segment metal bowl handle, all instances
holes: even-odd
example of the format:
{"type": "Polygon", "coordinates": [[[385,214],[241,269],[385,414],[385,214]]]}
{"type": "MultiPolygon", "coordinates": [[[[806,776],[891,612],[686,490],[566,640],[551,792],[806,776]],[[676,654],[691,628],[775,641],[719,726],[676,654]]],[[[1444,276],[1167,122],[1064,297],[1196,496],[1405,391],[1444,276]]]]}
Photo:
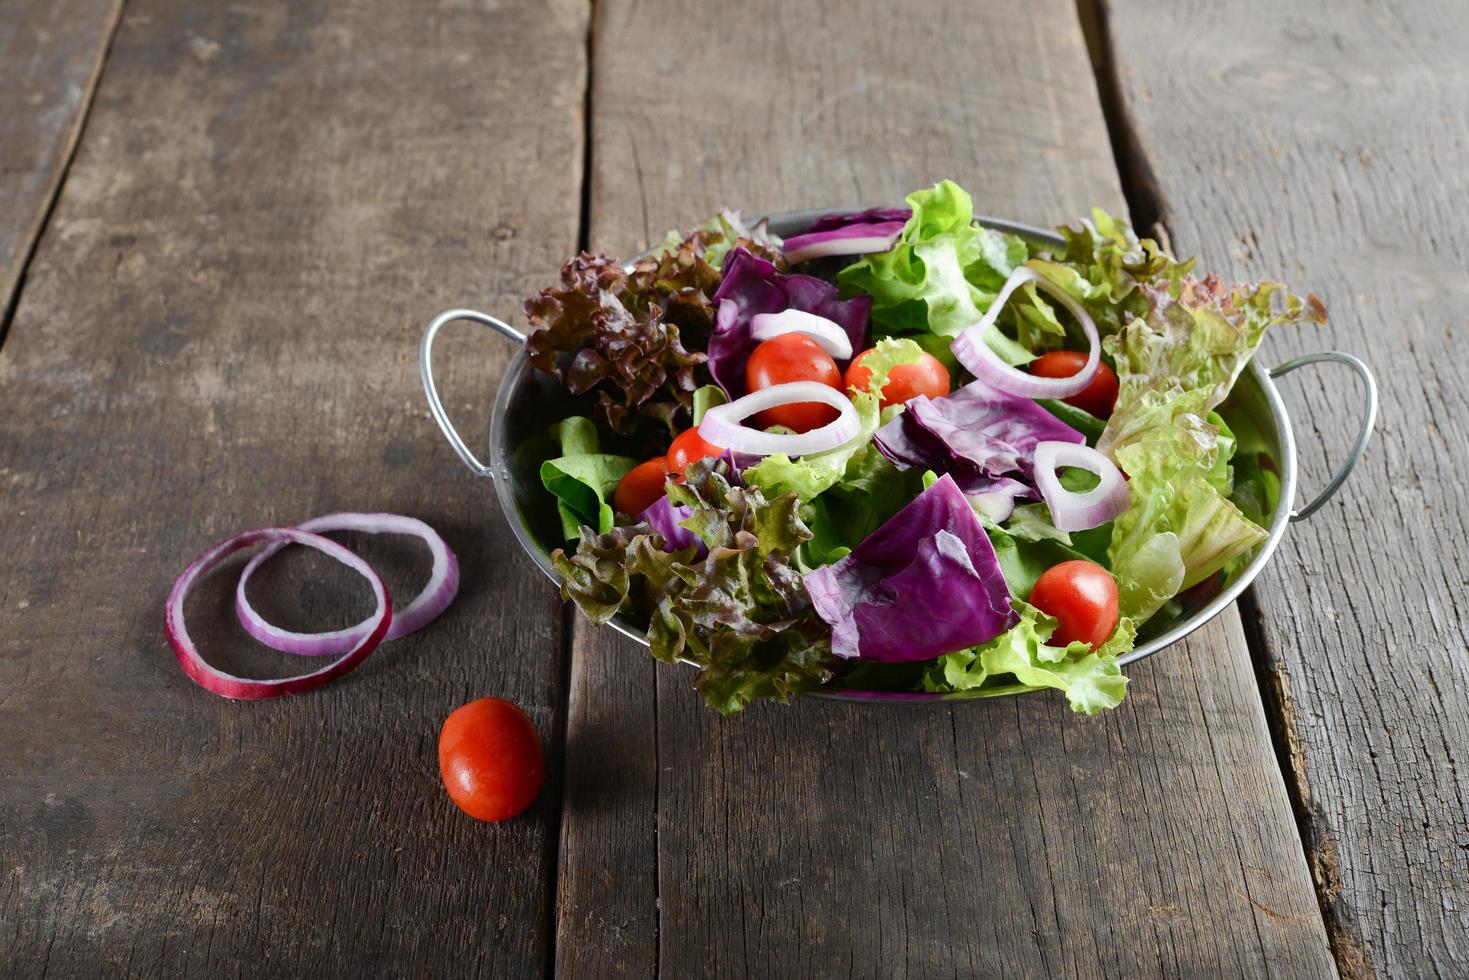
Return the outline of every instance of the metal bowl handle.
{"type": "Polygon", "coordinates": [[[451,446],[463,462],[478,476],[494,476],[492,468],[480,462],[463,440],[450,420],[440,397],[433,377],[431,356],[433,343],[437,334],[442,327],[456,320],[469,320],[491,328],[516,344],[523,344],[526,338],[523,333],[498,318],[477,311],[465,309],[451,309],[438,315],[426,327],[420,345],[420,379],[433,417],[451,446]]]}
{"type": "Polygon", "coordinates": [[[1363,362],[1353,355],[1336,351],[1326,351],[1302,356],[1283,363],[1268,371],[1271,379],[1279,378],[1301,367],[1317,363],[1339,363],[1350,367],[1362,381],[1365,395],[1362,420],[1356,441],[1347,456],[1325,488],[1307,505],[1292,512],[1290,522],[1296,522],[1308,518],[1331,498],[1345,481],[1363,455],[1376,419],[1378,403],[1377,388],[1373,374],[1363,362]]]}

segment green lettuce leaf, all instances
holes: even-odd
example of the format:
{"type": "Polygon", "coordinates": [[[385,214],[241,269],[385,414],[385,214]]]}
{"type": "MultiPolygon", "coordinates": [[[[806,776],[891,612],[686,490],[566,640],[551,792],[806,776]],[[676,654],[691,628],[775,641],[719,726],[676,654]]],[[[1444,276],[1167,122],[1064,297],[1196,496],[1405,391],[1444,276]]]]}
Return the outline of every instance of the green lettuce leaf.
{"type": "Polygon", "coordinates": [[[1114,521],[1109,562],[1118,587],[1121,613],[1142,623],[1174,595],[1202,581],[1263,541],[1267,533],[1225,496],[1213,481],[1221,455],[1218,427],[1186,409],[1200,398],[1172,397],[1151,392],[1137,418],[1153,420],[1148,429],[1132,429],[1126,442],[1114,451],[1114,458],[1129,478],[1130,507],[1114,521]]]}
{"type": "Polygon", "coordinates": [[[557,506],[565,541],[578,538],[584,525],[605,534],[612,529],[615,516],[612,508],[607,502],[621,479],[638,461],[624,456],[599,453],[599,435],[592,420],[584,417],[571,417],[551,426],[551,434],[561,448],[562,456],[541,463],[540,477],[544,487],[557,498],[557,506]]]}
{"type": "Polygon", "coordinates": [[[1135,639],[1135,625],[1129,620],[1121,621],[1112,638],[1094,653],[1083,643],[1073,643],[1066,647],[1052,646],[1047,643],[1058,622],[1022,600],[1013,601],[1022,621],[987,644],[941,657],[924,678],[925,689],[932,691],[962,691],[999,686],[1007,692],[1053,687],[1064,692],[1073,710],[1090,715],[1121,704],[1128,680],[1119,669],[1116,656],[1131,649],[1135,639]]]}
{"type": "Polygon", "coordinates": [[[1109,454],[1126,441],[1127,434],[1146,427],[1132,417],[1136,412],[1154,409],[1144,396],[1151,393],[1190,399],[1190,411],[1202,418],[1223,402],[1269,328],[1282,324],[1324,323],[1325,310],[1313,295],[1302,299],[1285,292],[1278,282],[1226,286],[1214,275],[1201,280],[1187,276],[1165,288],[1140,287],[1150,304],[1145,317],[1132,319],[1119,333],[1104,340],[1104,348],[1113,360],[1120,387],[1117,404],[1096,447],[1109,454]]]}
{"type": "MultiPolygon", "coordinates": [[[[931,334],[949,340],[979,320],[1008,276],[1030,256],[1023,239],[974,225],[971,198],[960,186],[946,180],[931,188],[910,194],[906,200],[914,213],[891,250],[867,257],[839,272],[837,281],[845,297],[861,293],[873,298],[871,317],[875,330],[892,334],[931,334]]],[[[1030,350],[995,329],[987,340],[1009,363],[1022,364],[1034,358],[1030,350]]]]}
{"type": "Polygon", "coordinates": [[[814,537],[801,550],[800,559],[803,570],[837,561],[900,510],[924,489],[919,472],[913,469],[899,470],[869,443],[855,452],[839,481],[803,505],[802,514],[814,537]]]}
{"type": "Polygon", "coordinates": [[[647,523],[618,528],[600,536],[584,529],[574,555],[559,549],[552,555],[553,566],[562,579],[562,596],[576,603],[593,623],[602,624],[620,612],[648,622],[648,639],[653,656],[665,661],[688,660],[700,668],[694,684],[712,708],[730,715],[758,698],[785,701],[830,681],[836,665],[828,630],[813,611],[792,556],[812,535],[799,516],[799,499],[792,493],[769,502],[758,489],[730,486],[727,463],[706,459],[689,466],[684,484],[668,483],[669,501],[693,511],[682,525],[699,536],[709,549],[705,557],[695,561],[693,547],[671,554],[659,549],[660,538],[647,523]]]}
{"type": "Polygon", "coordinates": [[[1137,288],[1149,305],[1145,317],[1133,319],[1103,343],[1116,366],[1121,388],[1117,404],[1097,444],[1129,477],[1130,508],[1115,520],[1109,555],[1123,614],[1142,623],[1174,595],[1243,559],[1268,535],[1227,497],[1235,484],[1231,460],[1237,442],[1214,409],[1221,404],[1269,328],[1284,323],[1323,322],[1325,313],[1316,297],[1296,298],[1273,282],[1226,287],[1216,276],[1201,280],[1183,274],[1163,288],[1145,284],[1137,288]]]}
{"type": "Polygon", "coordinates": [[[694,392],[692,402],[692,424],[696,426],[700,424],[704,415],[709,409],[728,402],[728,398],[722,389],[716,385],[706,385],[700,387],[694,392]]]}

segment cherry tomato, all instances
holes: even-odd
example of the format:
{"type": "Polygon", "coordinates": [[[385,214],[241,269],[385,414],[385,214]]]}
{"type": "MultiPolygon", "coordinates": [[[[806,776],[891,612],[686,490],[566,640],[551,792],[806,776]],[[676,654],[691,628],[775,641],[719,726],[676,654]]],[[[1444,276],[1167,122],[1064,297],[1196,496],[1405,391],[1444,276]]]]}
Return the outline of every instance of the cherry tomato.
{"type": "MultiPolygon", "coordinates": [[[[746,367],[746,386],[752,392],[780,384],[799,381],[815,381],[842,391],[841,374],[831,356],[815,341],[799,333],[787,333],[766,340],[753,351],[746,367]]],[[[836,409],[818,402],[785,404],[757,414],[756,421],[763,427],[782,425],[796,432],[806,432],[830,423],[839,415],[836,409]]]]}
{"type": "Polygon", "coordinates": [[[496,698],[485,698],[463,705],[447,717],[439,737],[439,762],[443,783],[455,805],[471,816],[482,821],[500,821],[514,817],[531,805],[543,782],[544,760],[540,737],[530,718],[515,704],[496,698]]]}
{"type": "Polygon", "coordinates": [[[688,466],[699,459],[720,456],[724,449],[709,442],[701,437],[698,428],[694,427],[687,430],[674,439],[667,453],[668,470],[681,478],[688,466]]]}
{"type": "MultiPolygon", "coordinates": [[[[1090,384],[1078,394],[1062,399],[1065,403],[1081,409],[1103,420],[1110,416],[1118,396],[1119,384],[1116,373],[1103,361],[1098,365],[1097,372],[1090,384]]],[[[1077,351],[1055,351],[1043,355],[1030,364],[1029,369],[1033,375],[1046,378],[1066,378],[1075,375],[1085,366],[1087,355],[1077,351]]]]}
{"type": "Polygon", "coordinates": [[[1094,650],[1106,642],[1117,627],[1119,616],[1117,585],[1108,571],[1095,563],[1083,560],[1070,560],[1049,568],[1036,581],[1029,598],[1030,604],[1058,620],[1059,625],[1049,642],[1053,645],[1065,645],[1075,641],[1085,642],[1094,650]]]}
{"type": "Polygon", "coordinates": [[[619,482],[613,494],[613,504],[618,511],[631,516],[639,514],[664,495],[666,477],[670,474],[667,456],[658,456],[641,463],[626,473],[619,482]]]}
{"type": "MultiPolygon", "coordinates": [[[[891,370],[882,390],[881,407],[904,403],[920,394],[935,398],[947,395],[952,387],[948,369],[933,355],[925,352],[917,362],[898,365],[891,370]]],[[[867,390],[873,372],[862,363],[873,350],[869,349],[858,356],[848,367],[844,378],[846,387],[867,390]]]]}

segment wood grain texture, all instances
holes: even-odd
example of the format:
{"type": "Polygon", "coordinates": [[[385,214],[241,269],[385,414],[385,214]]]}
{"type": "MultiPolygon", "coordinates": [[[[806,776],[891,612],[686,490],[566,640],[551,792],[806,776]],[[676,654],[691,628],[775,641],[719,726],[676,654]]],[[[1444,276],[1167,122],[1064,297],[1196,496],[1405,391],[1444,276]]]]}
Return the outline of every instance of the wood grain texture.
{"type": "MultiPolygon", "coordinates": [[[[561,703],[559,604],[503,526],[489,487],[466,474],[427,417],[417,379],[416,339],[429,316],[450,305],[509,311],[576,246],[581,169],[586,11],[581,3],[258,2],[214,5],[181,0],[130,1],[76,161],[34,259],[0,363],[0,757],[0,973],[17,976],[425,975],[528,976],[544,971],[557,814],[554,793],[514,823],[479,825],[452,808],[440,787],[435,744],[442,718],[464,701],[491,693],[515,699],[547,734],[561,703]],[[180,672],[162,637],[163,599],[175,574],[210,543],[238,529],[343,509],[413,513],[439,528],[462,560],[464,590],[439,624],[380,651],[349,679],[311,695],[265,703],[229,703],[197,689],[180,672]]],[[[507,349],[465,324],[437,358],[451,407],[479,443],[507,349]]],[[[355,585],[323,563],[299,559],[272,573],[273,612],[303,626],[344,625],[363,612],[355,585]]],[[[201,644],[219,664],[255,673],[300,670],[299,661],[251,648],[231,626],[224,575],[189,606],[201,644]]],[[[363,542],[405,602],[426,571],[411,546],[363,542]]]]}
{"type": "Polygon", "coordinates": [[[0,342],[24,268],[70,158],[122,5],[121,0],[12,0],[0,6],[0,342]]]}
{"type": "MultiPolygon", "coordinates": [[[[568,976],[601,954],[610,974],[623,963],[664,976],[1333,975],[1333,965],[1236,613],[1232,609],[1187,643],[1136,668],[1126,706],[1096,720],[1072,716],[1061,699],[1044,696],[939,709],[893,709],[811,702],[792,708],[761,706],[728,721],[705,710],[682,667],[649,669],[634,644],[578,627],[574,639],[568,745],[596,744],[605,730],[638,750],[656,738],[656,773],[628,765],[613,794],[595,766],[568,767],[557,955],[568,976]],[[606,861],[618,870],[611,880],[587,875],[586,865],[606,861]],[[598,907],[603,920],[563,911],[598,907]]],[[[759,210],[890,201],[947,175],[973,190],[979,210],[1048,225],[1098,205],[1124,207],[1074,7],[1059,0],[1017,8],[924,0],[897,17],[873,1],[829,7],[756,2],[727,10],[718,44],[704,43],[704,23],[675,2],[601,3],[593,46],[591,244],[624,254],[724,204],[759,210]],[[688,109],[689,90],[704,92],[698,112],[688,109]]]]}
{"type": "MultiPolygon", "coordinates": [[[[1469,563],[1464,472],[1469,463],[1469,377],[1462,345],[1469,326],[1469,227],[1463,205],[1469,186],[1469,7],[1449,0],[1281,4],[1264,2],[1155,4],[1107,0],[1110,35],[1124,108],[1179,248],[1243,278],[1277,274],[1322,296],[1332,317],[1329,327],[1271,338],[1263,355],[1273,363],[1304,352],[1335,347],[1359,354],[1377,371],[1383,402],[1378,431],[1367,457],[1335,501],[1292,532],[1254,591],[1266,675],[1278,704],[1317,878],[1342,971],[1400,976],[1461,976],[1469,972],[1469,667],[1465,568],[1469,563]]],[[[1361,396],[1356,381],[1330,366],[1282,381],[1302,452],[1304,496],[1322,486],[1354,437],[1361,396]]]]}

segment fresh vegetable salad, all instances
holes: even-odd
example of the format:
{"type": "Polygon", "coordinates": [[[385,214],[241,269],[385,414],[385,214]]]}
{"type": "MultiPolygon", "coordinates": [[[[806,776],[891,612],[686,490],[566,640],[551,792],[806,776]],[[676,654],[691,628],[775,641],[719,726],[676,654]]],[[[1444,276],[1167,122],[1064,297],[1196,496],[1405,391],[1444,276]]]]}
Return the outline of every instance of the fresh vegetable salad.
{"type": "Polygon", "coordinates": [[[1275,282],[1226,286],[1100,210],[1063,234],[1064,249],[976,225],[969,195],[949,181],[908,196],[907,207],[821,218],[803,235],[782,240],[730,211],[631,265],[584,253],[565,264],[560,283],[526,302],[532,364],[559,378],[585,412],[550,425],[559,454],[541,464],[543,486],[556,500],[567,545],[552,556],[565,595],[597,624],[618,615],[645,626],[654,657],[697,664],[696,687],[713,709],[733,714],[755,699],[788,700],[818,687],[993,694],[1054,687],[1085,714],[1119,705],[1128,684],[1117,664],[1144,626],[1189,590],[1218,588],[1267,536],[1261,526],[1278,490],[1268,463],[1236,456],[1236,438],[1216,411],[1271,325],[1325,319],[1319,300],[1294,298],[1275,282]]]}

